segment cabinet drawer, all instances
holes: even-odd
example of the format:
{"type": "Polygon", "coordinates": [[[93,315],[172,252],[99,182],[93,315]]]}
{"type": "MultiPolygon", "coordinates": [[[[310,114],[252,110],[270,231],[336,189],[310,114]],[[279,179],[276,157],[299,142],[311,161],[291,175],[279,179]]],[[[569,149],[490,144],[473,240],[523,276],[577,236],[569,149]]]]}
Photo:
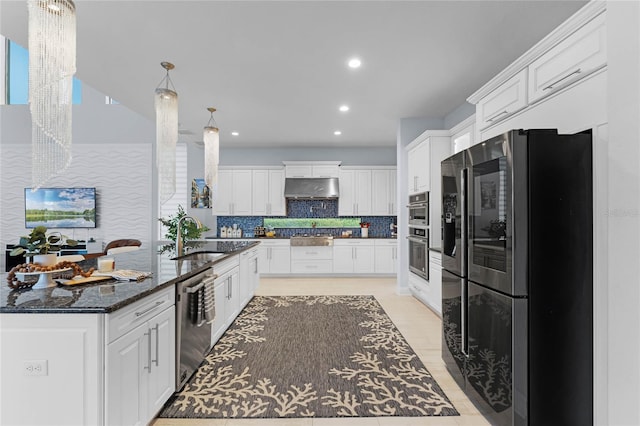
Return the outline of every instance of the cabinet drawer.
{"type": "Polygon", "coordinates": [[[527,69],[525,68],[481,100],[477,105],[477,114],[480,128],[485,128],[502,120],[527,106],[527,69]]]}
{"type": "Polygon", "coordinates": [[[333,268],[332,265],[332,260],[291,260],[291,273],[332,273],[333,268]]]}
{"type": "Polygon", "coordinates": [[[216,263],[213,266],[214,273],[220,276],[224,274],[235,267],[239,266],[240,262],[240,255],[235,255],[229,259],[216,263]]]}
{"type": "Polygon", "coordinates": [[[335,239],[334,242],[334,246],[372,246],[375,244],[374,241],[365,239],[335,239]]]}
{"type": "Polygon", "coordinates": [[[397,247],[397,239],[396,239],[390,238],[392,239],[376,239],[374,244],[375,244],[376,247],[381,246],[390,246],[397,247]]]}
{"type": "Polygon", "coordinates": [[[332,260],[333,256],[333,248],[329,246],[321,246],[315,247],[312,246],[308,247],[291,247],[291,260],[332,260]]]}
{"type": "Polygon", "coordinates": [[[607,61],[607,50],[605,20],[605,15],[601,14],[551,49],[535,61],[529,65],[529,97],[530,103],[540,99],[558,90],[563,88],[605,66],[607,61]]]}
{"type": "Polygon", "coordinates": [[[107,315],[107,342],[112,342],[120,337],[164,310],[175,305],[175,287],[171,286],[156,293],[146,297],[113,313],[107,315]]]}

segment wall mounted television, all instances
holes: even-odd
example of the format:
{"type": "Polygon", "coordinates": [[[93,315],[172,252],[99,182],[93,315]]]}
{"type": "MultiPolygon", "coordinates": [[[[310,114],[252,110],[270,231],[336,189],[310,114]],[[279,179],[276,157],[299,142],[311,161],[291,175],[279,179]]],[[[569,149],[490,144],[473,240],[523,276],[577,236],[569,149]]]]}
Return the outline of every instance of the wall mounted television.
{"type": "Polygon", "coordinates": [[[34,192],[29,188],[25,188],[25,222],[26,228],[34,228],[42,224],[48,228],[96,228],[96,188],[40,188],[34,192]]]}

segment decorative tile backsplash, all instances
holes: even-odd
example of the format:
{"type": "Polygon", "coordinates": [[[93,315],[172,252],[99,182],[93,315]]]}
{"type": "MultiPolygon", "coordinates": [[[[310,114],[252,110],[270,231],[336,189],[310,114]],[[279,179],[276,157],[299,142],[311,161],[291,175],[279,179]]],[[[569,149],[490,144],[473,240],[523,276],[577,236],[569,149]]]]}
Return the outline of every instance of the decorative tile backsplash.
{"type": "Polygon", "coordinates": [[[396,216],[338,216],[338,200],[287,200],[287,216],[282,217],[242,216],[219,216],[217,220],[219,236],[221,227],[231,227],[236,223],[243,231],[243,237],[253,237],[254,228],[258,226],[272,226],[279,237],[288,237],[299,234],[330,234],[338,237],[345,230],[352,231],[353,237],[360,237],[360,229],[357,225],[361,222],[369,222],[369,238],[386,238],[391,236],[391,225],[396,223],[396,216]],[[314,221],[317,227],[311,226],[314,221]],[[326,219],[338,219],[336,220],[321,220],[326,219]],[[315,221],[311,219],[320,219],[315,221]]]}

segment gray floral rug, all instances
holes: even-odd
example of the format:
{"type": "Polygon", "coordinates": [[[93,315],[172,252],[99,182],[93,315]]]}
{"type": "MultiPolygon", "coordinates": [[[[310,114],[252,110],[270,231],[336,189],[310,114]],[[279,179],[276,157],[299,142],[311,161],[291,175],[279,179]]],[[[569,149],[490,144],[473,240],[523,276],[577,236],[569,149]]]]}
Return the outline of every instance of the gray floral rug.
{"type": "Polygon", "coordinates": [[[182,390],[173,396],[159,415],[164,418],[267,418],[389,416],[443,416],[458,415],[457,411],[373,296],[295,296],[271,297],[257,296],[251,301],[213,348],[202,365],[182,390]]]}

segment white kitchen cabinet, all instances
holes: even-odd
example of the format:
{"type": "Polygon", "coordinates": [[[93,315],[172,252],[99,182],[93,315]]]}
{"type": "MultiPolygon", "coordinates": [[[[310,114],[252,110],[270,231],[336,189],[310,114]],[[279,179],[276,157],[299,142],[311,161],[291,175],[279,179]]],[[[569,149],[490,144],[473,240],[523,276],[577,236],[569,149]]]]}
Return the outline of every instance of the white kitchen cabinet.
{"type": "Polygon", "coordinates": [[[410,148],[407,154],[408,158],[408,193],[411,194],[429,191],[429,163],[430,159],[429,154],[429,147],[426,141],[423,141],[410,148]]]}
{"type": "Polygon", "coordinates": [[[240,256],[238,255],[215,264],[212,271],[218,276],[214,281],[215,303],[215,318],[212,327],[212,345],[215,344],[224,332],[228,328],[244,306],[241,302],[242,296],[240,277],[240,256]]]}
{"type": "Polygon", "coordinates": [[[252,214],[252,171],[249,169],[220,169],[218,172],[218,181],[214,187],[213,206],[212,210],[214,215],[223,215],[246,216],[252,214]]]}
{"type": "Polygon", "coordinates": [[[376,239],[374,242],[375,253],[374,251],[374,271],[378,274],[394,274],[397,272],[398,250],[397,240],[393,239],[376,239]]]}
{"type": "Polygon", "coordinates": [[[442,316],[442,256],[441,252],[433,251],[429,251],[429,285],[430,289],[429,300],[429,305],[438,315],[442,316]]]}
{"type": "Polygon", "coordinates": [[[371,192],[371,215],[393,216],[397,214],[396,196],[397,192],[396,181],[397,183],[397,171],[394,167],[393,169],[373,169],[371,172],[372,191],[371,192]]]}
{"type": "Polygon", "coordinates": [[[239,278],[240,284],[240,304],[242,308],[250,301],[254,294],[259,282],[258,255],[258,247],[253,248],[245,251],[240,254],[240,274],[239,278]]]}
{"type": "Polygon", "coordinates": [[[298,246],[294,247],[291,247],[291,273],[309,273],[313,274],[320,273],[331,273],[332,271],[333,248],[329,246],[298,246]]]}
{"type": "Polygon", "coordinates": [[[260,274],[286,274],[291,272],[290,243],[289,239],[274,239],[270,240],[266,239],[262,239],[258,251],[258,264],[260,274]]]}
{"type": "Polygon", "coordinates": [[[476,107],[478,124],[481,129],[488,127],[498,122],[503,120],[526,107],[528,102],[527,95],[527,69],[525,68],[497,88],[492,92],[479,101],[476,107]]]}
{"type": "Polygon", "coordinates": [[[284,197],[284,169],[252,169],[252,214],[258,216],[286,216],[286,201],[284,197]]]}
{"type": "Polygon", "coordinates": [[[320,178],[339,177],[339,161],[322,161],[318,162],[300,161],[285,161],[285,176],[288,178],[320,178]]]}
{"type": "Polygon", "coordinates": [[[171,294],[176,290],[172,287],[146,298],[108,316],[107,323],[108,330],[105,366],[105,423],[123,425],[145,425],[156,415],[175,390],[175,300],[171,303],[171,294]]]}
{"type": "Polygon", "coordinates": [[[338,203],[338,214],[342,216],[359,216],[372,214],[372,202],[371,198],[372,190],[372,173],[371,169],[349,169],[341,168],[339,174],[339,185],[340,197],[338,203]]]}
{"type": "Polygon", "coordinates": [[[361,239],[346,239],[342,240],[338,239],[334,240],[333,253],[333,273],[341,273],[374,274],[374,247],[375,243],[373,240],[361,239]]]}
{"type": "Polygon", "coordinates": [[[605,14],[601,14],[592,20],[555,46],[528,66],[528,75],[529,103],[532,103],[565,87],[605,66],[607,62],[606,22],[605,14]]]}

